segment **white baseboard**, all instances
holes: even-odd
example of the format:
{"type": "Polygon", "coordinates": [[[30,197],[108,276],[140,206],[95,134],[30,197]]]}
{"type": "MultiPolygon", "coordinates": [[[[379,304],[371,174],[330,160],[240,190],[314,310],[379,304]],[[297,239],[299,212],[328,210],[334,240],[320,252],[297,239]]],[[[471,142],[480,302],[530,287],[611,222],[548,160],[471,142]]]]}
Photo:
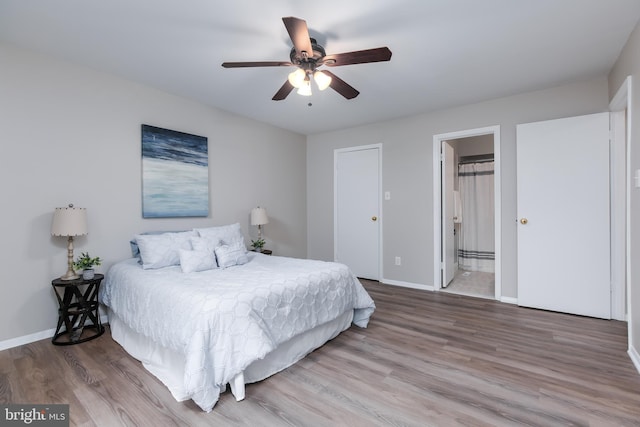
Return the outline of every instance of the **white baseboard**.
{"type": "Polygon", "coordinates": [[[53,337],[56,328],[51,329],[23,336],[14,338],[0,342],[0,351],[12,348],[31,343],[37,341],[53,337]]]}
{"type": "MultiPolygon", "coordinates": [[[[423,290],[431,291],[435,291],[435,287],[431,285],[418,284],[409,282],[400,281],[388,279],[383,279],[380,280],[381,283],[391,285],[409,288],[423,290]]],[[[504,297],[504,296],[499,299],[500,302],[517,305],[517,298],[509,297],[504,297]]]]}
{"type": "Polygon", "coordinates": [[[636,350],[634,347],[630,347],[628,351],[628,353],[638,373],[640,373],[640,355],[636,350]]]}
{"type": "Polygon", "coordinates": [[[434,291],[434,287],[429,285],[417,284],[409,282],[400,281],[382,278],[380,282],[384,284],[409,288],[422,290],[433,291],[434,291]]]}
{"type": "MultiPolygon", "coordinates": [[[[6,350],[12,348],[27,344],[45,339],[49,339],[53,337],[55,332],[55,328],[54,328],[38,332],[31,334],[2,341],[0,341],[0,351],[6,350]]],[[[100,320],[103,325],[108,324],[108,317],[106,314],[100,316],[100,320]]]]}

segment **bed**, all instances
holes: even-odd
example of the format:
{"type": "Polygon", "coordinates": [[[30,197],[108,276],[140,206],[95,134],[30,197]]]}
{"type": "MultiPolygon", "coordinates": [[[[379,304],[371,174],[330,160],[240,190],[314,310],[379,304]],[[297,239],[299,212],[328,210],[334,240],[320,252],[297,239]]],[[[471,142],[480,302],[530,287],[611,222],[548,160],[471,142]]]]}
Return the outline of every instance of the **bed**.
{"type": "Polygon", "coordinates": [[[246,384],[262,380],[288,367],[354,324],[365,328],[375,308],[374,302],[347,266],[338,263],[273,256],[246,251],[239,224],[181,232],[134,236],[133,257],[110,266],[98,298],[107,309],[113,339],[165,384],[177,401],[191,399],[204,411],[211,411],[228,384],[237,400],[244,398],[246,384]]]}

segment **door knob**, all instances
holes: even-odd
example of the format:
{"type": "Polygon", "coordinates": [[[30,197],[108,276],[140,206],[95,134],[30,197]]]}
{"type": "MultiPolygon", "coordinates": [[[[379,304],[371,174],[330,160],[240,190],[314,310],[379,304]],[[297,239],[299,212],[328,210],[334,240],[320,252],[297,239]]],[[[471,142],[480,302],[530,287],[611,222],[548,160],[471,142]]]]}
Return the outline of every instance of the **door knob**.
{"type": "Polygon", "coordinates": [[[520,223],[524,225],[526,225],[528,223],[528,219],[526,218],[522,218],[521,220],[520,218],[520,223]]]}
{"type": "Polygon", "coordinates": [[[372,216],[371,220],[375,222],[376,220],[377,222],[377,217],[376,216],[372,216]]]}

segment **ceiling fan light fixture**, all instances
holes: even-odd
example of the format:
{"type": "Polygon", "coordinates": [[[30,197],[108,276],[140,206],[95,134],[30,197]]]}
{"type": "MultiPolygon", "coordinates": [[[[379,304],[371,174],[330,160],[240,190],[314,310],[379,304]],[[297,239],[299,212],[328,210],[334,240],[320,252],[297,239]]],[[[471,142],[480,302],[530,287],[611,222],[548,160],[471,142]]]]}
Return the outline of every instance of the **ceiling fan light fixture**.
{"type": "Polygon", "coordinates": [[[223,68],[268,67],[296,66],[296,70],[289,74],[288,78],[271,99],[275,101],[283,101],[296,88],[298,93],[305,96],[312,96],[310,80],[314,79],[320,90],[330,87],[346,99],[353,99],[359,95],[359,91],[329,71],[320,71],[316,69],[323,66],[331,67],[389,61],[393,53],[387,47],[382,47],[327,55],[324,47],[318,44],[317,40],[310,36],[307,24],[304,19],[289,16],[281,18],[293,45],[289,53],[289,61],[266,61],[222,62],[223,68]]]}
{"type": "Polygon", "coordinates": [[[291,85],[296,88],[301,88],[304,84],[306,76],[306,72],[303,69],[299,68],[292,72],[288,75],[288,80],[291,85]]]}
{"type": "Polygon", "coordinates": [[[302,85],[298,88],[297,92],[299,95],[306,96],[311,96],[312,94],[310,81],[309,79],[305,79],[302,85]]]}
{"type": "Polygon", "coordinates": [[[330,85],[332,80],[331,77],[325,74],[321,71],[315,71],[314,75],[314,79],[318,87],[321,91],[326,89],[330,85]]]}

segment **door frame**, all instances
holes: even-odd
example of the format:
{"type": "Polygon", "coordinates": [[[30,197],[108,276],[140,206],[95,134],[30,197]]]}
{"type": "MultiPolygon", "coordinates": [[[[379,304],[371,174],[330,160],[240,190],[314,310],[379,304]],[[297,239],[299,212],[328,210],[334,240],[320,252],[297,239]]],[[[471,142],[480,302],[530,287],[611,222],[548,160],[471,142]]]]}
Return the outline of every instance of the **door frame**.
{"type": "Polygon", "coordinates": [[[442,213],[441,191],[442,183],[442,166],[441,155],[442,143],[447,140],[493,134],[494,162],[494,191],[495,201],[494,211],[495,233],[494,237],[495,251],[495,299],[500,301],[502,296],[501,273],[501,237],[502,233],[501,212],[501,180],[500,139],[500,125],[486,127],[439,134],[433,136],[433,203],[434,209],[433,213],[434,221],[434,254],[433,275],[434,290],[438,292],[442,287],[442,238],[443,238],[441,217],[442,213]]]}
{"type": "Polygon", "coordinates": [[[338,157],[341,153],[376,149],[378,156],[378,198],[377,202],[378,210],[378,221],[377,219],[378,229],[378,280],[383,277],[383,262],[382,258],[383,246],[383,221],[384,217],[382,209],[383,205],[382,200],[382,143],[373,144],[335,149],[334,152],[334,165],[333,188],[334,198],[333,202],[334,212],[333,230],[334,250],[333,257],[335,262],[337,260],[338,250],[338,205],[337,201],[338,191],[338,176],[337,172],[338,157]]]}
{"type": "Polygon", "coordinates": [[[611,286],[612,290],[611,301],[611,318],[617,320],[627,320],[629,347],[633,346],[631,340],[632,335],[633,315],[630,302],[631,270],[629,229],[631,225],[630,205],[632,177],[630,159],[631,134],[626,117],[630,116],[632,108],[629,95],[632,87],[632,77],[628,76],[623,82],[609,104],[611,141],[610,142],[611,170],[611,286]],[[624,229],[618,227],[619,221],[624,216],[624,229]]]}
{"type": "Polygon", "coordinates": [[[456,149],[446,140],[441,143],[442,164],[443,170],[441,175],[442,179],[441,190],[452,194],[446,194],[442,195],[441,200],[443,202],[442,213],[440,217],[443,222],[441,225],[443,232],[441,243],[442,247],[441,253],[442,267],[442,276],[441,287],[447,287],[455,277],[455,274],[459,267],[459,263],[457,255],[456,240],[458,240],[456,235],[455,208],[455,184],[457,172],[457,166],[455,162],[456,149]],[[450,259],[451,255],[451,248],[453,251],[453,259],[450,259]],[[451,182],[449,184],[449,178],[451,178],[451,182]],[[452,211],[448,210],[452,207],[452,211]],[[448,153],[450,153],[450,159],[448,153]]]}

